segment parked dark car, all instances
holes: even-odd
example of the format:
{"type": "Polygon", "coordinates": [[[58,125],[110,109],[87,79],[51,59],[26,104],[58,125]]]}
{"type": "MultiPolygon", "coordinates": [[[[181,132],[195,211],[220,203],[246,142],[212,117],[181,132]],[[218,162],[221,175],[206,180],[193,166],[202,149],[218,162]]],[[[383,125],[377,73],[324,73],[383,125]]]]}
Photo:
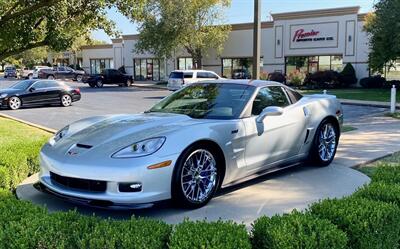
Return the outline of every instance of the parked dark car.
{"type": "Polygon", "coordinates": [[[105,84],[117,84],[121,86],[124,86],[129,87],[134,81],[133,82],[133,77],[130,75],[121,73],[119,70],[113,69],[105,69],[99,74],[94,74],[87,76],[83,78],[83,82],[89,84],[90,87],[97,87],[101,88],[105,84]]]}
{"type": "Polygon", "coordinates": [[[58,79],[71,79],[77,81],[81,81],[85,73],[85,72],[80,70],[76,70],[72,68],[63,66],[59,66],[61,67],[55,67],[52,69],[41,69],[38,73],[38,78],[41,79],[51,79],[49,80],[58,79]]]}
{"type": "Polygon", "coordinates": [[[234,69],[232,73],[232,79],[251,79],[251,76],[250,72],[246,69],[234,69]]]}
{"type": "Polygon", "coordinates": [[[61,82],[53,80],[44,80],[36,79],[34,80],[24,80],[17,83],[7,89],[0,89],[0,107],[7,107],[13,110],[19,109],[20,107],[56,104],[66,107],[71,105],[72,103],[81,99],[81,96],[79,88],[73,88],[61,82]]]}
{"type": "Polygon", "coordinates": [[[17,76],[17,71],[15,67],[11,66],[7,66],[6,68],[5,66],[4,73],[4,78],[9,78],[11,77],[16,78],[17,76]]]}

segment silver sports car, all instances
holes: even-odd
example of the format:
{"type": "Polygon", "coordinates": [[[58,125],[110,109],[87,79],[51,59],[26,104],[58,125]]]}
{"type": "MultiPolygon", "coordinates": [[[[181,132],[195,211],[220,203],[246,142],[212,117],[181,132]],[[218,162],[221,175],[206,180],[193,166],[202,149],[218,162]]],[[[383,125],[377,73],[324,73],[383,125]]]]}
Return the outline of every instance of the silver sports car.
{"type": "Polygon", "coordinates": [[[75,122],[58,131],[43,147],[40,154],[41,163],[40,182],[42,189],[72,201],[94,205],[121,208],[134,208],[147,207],[161,200],[171,199],[181,207],[196,208],[203,206],[209,201],[220,187],[228,186],[261,174],[292,166],[307,159],[320,166],[329,165],[334,158],[339,139],[343,116],[341,106],[335,96],[324,94],[305,96],[286,86],[275,82],[240,80],[225,80],[192,84],[166,97],[149,110],[141,114],[96,116],[75,122]]]}

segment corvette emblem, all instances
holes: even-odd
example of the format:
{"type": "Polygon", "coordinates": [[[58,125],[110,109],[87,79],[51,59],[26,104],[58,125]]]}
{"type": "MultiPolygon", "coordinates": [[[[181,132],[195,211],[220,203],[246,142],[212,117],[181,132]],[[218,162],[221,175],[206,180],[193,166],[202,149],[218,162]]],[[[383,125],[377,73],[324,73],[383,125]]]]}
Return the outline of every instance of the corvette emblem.
{"type": "Polygon", "coordinates": [[[75,151],[72,149],[68,151],[68,155],[73,156],[78,155],[78,151],[75,151]]]}

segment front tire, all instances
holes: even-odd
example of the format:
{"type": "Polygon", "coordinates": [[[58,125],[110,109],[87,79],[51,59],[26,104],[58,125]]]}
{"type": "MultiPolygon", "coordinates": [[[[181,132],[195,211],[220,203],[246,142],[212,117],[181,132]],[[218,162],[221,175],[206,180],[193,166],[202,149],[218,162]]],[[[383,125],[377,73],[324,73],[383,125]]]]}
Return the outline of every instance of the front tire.
{"type": "Polygon", "coordinates": [[[70,95],[66,94],[65,94],[61,96],[61,104],[63,107],[67,107],[71,105],[72,103],[72,99],[70,95]]]}
{"type": "Polygon", "coordinates": [[[172,200],[177,205],[184,208],[194,209],[199,208],[207,204],[212,198],[216,192],[220,184],[222,163],[221,157],[213,151],[217,151],[210,146],[198,144],[190,147],[183,152],[176,164],[172,181],[172,200]]]}
{"type": "Polygon", "coordinates": [[[81,75],[77,75],[76,77],[76,81],[81,82],[83,78],[83,76],[81,75]]]}
{"type": "Polygon", "coordinates": [[[128,79],[125,84],[126,87],[130,87],[132,84],[132,80],[130,79],[128,79]]]}
{"type": "Polygon", "coordinates": [[[11,110],[15,110],[19,109],[22,105],[22,103],[20,99],[21,98],[19,98],[15,96],[13,97],[11,97],[8,102],[8,105],[11,110]]]}
{"type": "Polygon", "coordinates": [[[337,127],[333,122],[328,120],[323,120],[317,129],[314,137],[313,144],[310,151],[310,161],[315,164],[319,166],[328,166],[333,160],[336,153],[338,143],[339,139],[339,131],[337,127]]]}
{"type": "Polygon", "coordinates": [[[53,75],[50,75],[46,78],[49,80],[54,80],[55,79],[53,75]]]}
{"type": "Polygon", "coordinates": [[[33,79],[33,74],[29,74],[28,77],[28,79],[31,79],[29,80],[33,79]]]}

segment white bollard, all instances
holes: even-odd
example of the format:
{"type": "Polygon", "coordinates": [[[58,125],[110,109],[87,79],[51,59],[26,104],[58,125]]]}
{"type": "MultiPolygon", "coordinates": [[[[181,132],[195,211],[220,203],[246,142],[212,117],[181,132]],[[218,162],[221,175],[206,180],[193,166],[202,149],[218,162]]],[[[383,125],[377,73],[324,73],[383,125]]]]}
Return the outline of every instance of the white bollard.
{"type": "Polygon", "coordinates": [[[327,94],[327,90],[323,90],[323,94],[327,94]]]}
{"type": "Polygon", "coordinates": [[[394,84],[391,90],[391,100],[390,111],[392,114],[395,113],[396,105],[396,88],[394,84]]]}

